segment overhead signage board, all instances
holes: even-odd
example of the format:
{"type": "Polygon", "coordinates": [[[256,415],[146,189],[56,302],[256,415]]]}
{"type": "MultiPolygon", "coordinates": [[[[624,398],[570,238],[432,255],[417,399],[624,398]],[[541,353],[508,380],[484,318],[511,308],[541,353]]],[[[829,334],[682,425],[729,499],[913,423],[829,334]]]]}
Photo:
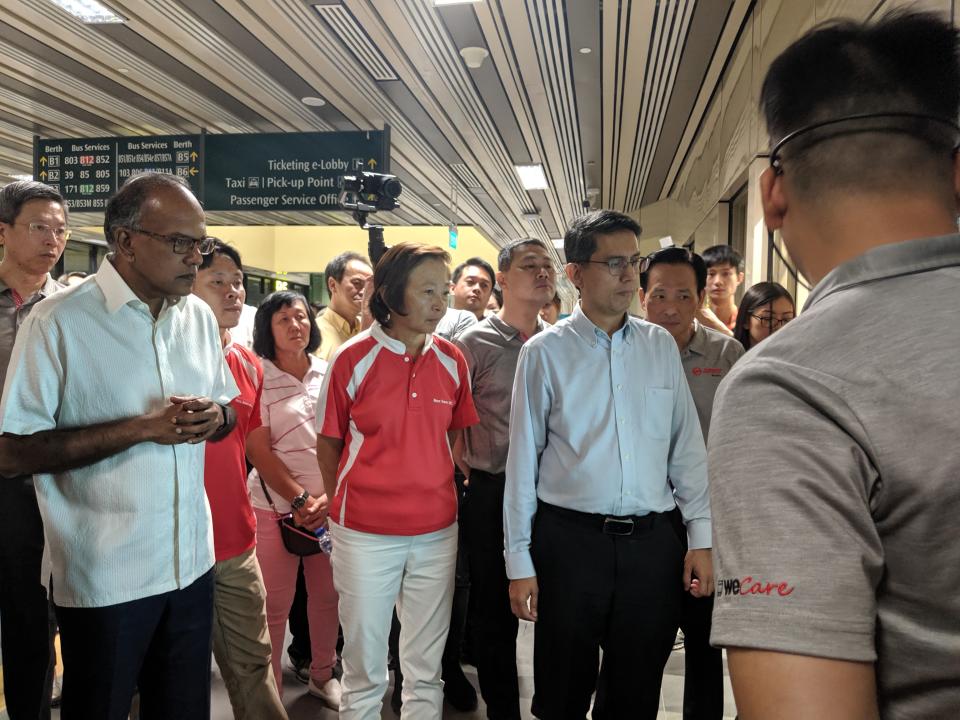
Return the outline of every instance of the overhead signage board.
{"type": "Polygon", "coordinates": [[[207,135],[205,148],[204,205],[208,211],[326,211],[338,209],[339,177],[361,171],[388,172],[387,131],[356,131],[350,132],[207,135]]]}
{"type": "Polygon", "coordinates": [[[38,139],[35,144],[34,163],[34,177],[52,186],[60,192],[71,209],[75,211],[95,211],[104,209],[109,198],[128,177],[141,172],[154,171],[180,175],[188,181],[195,193],[200,194],[203,164],[201,135],[180,135],[176,136],[120,137],[76,139],[38,139]]]}

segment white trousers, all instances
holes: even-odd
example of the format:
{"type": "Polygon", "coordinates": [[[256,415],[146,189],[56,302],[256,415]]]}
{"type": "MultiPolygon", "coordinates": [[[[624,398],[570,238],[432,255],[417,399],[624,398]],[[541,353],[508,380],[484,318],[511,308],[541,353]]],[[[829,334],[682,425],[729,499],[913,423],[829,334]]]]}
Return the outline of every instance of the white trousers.
{"type": "Polygon", "coordinates": [[[457,524],[436,532],[414,536],[391,536],[366,533],[348,529],[331,522],[330,527],[333,542],[332,563],[334,584],[339,594],[339,616],[344,635],[342,697],[339,716],[341,720],[380,720],[383,697],[388,685],[388,641],[393,609],[396,604],[402,628],[399,643],[401,668],[404,676],[402,692],[404,720],[436,720],[442,716],[441,660],[449,628],[458,541],[457,524]]]}

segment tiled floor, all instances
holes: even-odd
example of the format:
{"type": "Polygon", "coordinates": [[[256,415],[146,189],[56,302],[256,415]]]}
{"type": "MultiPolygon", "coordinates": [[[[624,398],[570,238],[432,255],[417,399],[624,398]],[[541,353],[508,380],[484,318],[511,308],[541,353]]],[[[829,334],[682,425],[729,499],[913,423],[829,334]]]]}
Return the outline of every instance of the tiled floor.
{"type": "MultiPolygon", "coordinates": [[[[334,720],[338,714],[327,709],[317,700],[306,693],[306,688],[296,680],[291,672],[284,672],[284,698],[291,720],[334,720]]],[[[661,708],[658,720],[679,720],[682,716],[683,678],[683,650],[678,650],[672,654],[666,668],[662,687],[661,708]]],[[[533,717],[530,711],[530,703],[533,693],[533,625],[522,621],[518,639],[518,665],[522,703],[522,717],[526,720],[533,717]]],[[[215,668],[214,672],[213,707],[213,720],[232,720],[232,714],[224,687],[215,668]]],[[[481,720],[486,717],[482,700],[479,709],[472,713],[459,713],[449,707],[445,707],[443,718],[449,720],[481,720]]],[[[729,678],[725,674],[725,718],[733,718],[736,714],[729,678]]],[[[396,720],[396,716],[389,707],[389,689],[381,716],[385,720],[396,720]]],[[[467,676],[476,688],[477,682],[475,667],[465,666],[467,676]]]]}
{"type": "MultiPolygon", "coordinates": [[[[291,720],[335,720],[337,713],[326,708],[321,702],[307,694],[305,685],[300,684],[294,677],[292,672],[286,671],[284,675],[284,700],[291,720]]],[[[661,708],[657,720],[678,720],[682,719],[683,675],[684,658],[682,648],[672,654],[666,666],[661,693],[661,708]]],[[[518,665],[522,703],[521,709],[524,720],[533,718],[530,712],[530,702],[533,692],[533,626],[522,621],[518,639],[518,665]]],[[[218,670],[214,665],[213,674],[213,707],[212,720],[232,720],[233,716],[223,683],[218,670]]],[[[486,717],[482,700],[479,709],[472,713],[459,713],[445,706],[443,718],[447,720],[481,720],[486,717]]],[[[724,681],[725,695],[725,718],[734,718],[736,714],[729,678],[725,673],[724,681]]],[[[381,716],[385,720],[396,720],[396,716],[389,707],[389,689],[381,716]]],[[[467,677],[477,686],[476,670],[470,666],[464,666],[467,677]]],[[[0,720],[7,720],[7,714],[0,708],[0,720]]],[[[53,720],[59,720],[59,711],[53,711],[53,720]]]]}

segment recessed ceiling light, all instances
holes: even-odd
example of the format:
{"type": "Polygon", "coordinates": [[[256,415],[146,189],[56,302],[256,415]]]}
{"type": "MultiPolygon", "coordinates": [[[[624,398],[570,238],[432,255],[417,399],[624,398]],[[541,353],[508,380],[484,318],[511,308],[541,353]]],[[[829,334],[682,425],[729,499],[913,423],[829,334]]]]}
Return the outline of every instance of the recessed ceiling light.
{"type": "Polygon", "coordinates": [[[432,0],[435,7],[463,4],[473,4],[481,1],[479,0],[432,0]]]}
{"type": "Polygon", "coordinates": [[[18,181],[33,181],[33,174],[14,174],[10,176],[18,181]]]}
{"type": "Polygon", "coordinates": [[[547,181],[541,164],[534,164],[532,165],[515,165],[515,169],[525,190],[533,190],[548,189],[547,181]]]}
{"type": "Polygon", "coordinates": [[[127,74],[130,72],[129,68],[121,67],[122,68],[117,68],[118,72],[122,74],[127,74]]]}
{"type": "Polygon", "coordinates": [[[592,49],[588,47],[583,47],[579,48],[579,53],[584,54],[590,54],[592,51],[592,49]]]}
{"type": "Polygon", "coordinates": [[[300,99],[306,105],[313,107],[321,107],[326,105],[326,101],[321,98],[313,96],[307,96],[300,99]]]}
{"type": "Polygon", "coordinates": [[[50,0],[55,4],[82,22],[89,24],[101,24],[124,23],[125,19],[111,10],[106,6],[95,0],[50,0]]]}

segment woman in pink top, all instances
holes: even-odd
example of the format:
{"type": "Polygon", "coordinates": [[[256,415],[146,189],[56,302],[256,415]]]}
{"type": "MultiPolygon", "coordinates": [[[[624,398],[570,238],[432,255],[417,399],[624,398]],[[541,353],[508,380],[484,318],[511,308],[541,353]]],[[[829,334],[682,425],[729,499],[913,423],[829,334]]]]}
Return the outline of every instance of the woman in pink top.
{"type": "MultiPolygon", "coordinates": [[[[280,514],[291,513],[298,524],[309,533],[326,524],[328,503],[316,457],[315,405],[327,364],[312,354],[321,343],[313,312],[301,294],[290,292],[275,292],[262,301],[254,321],[254,351],[263,358],[264,375],[261,402],[262,426],[247,435],[247,454],[255,469],[250,473],[249,488],[257,522],[257,550],[266,590],[266,608],[272,646],[272,661],[278,687],[282,692],[281,662],[286,624],[295,591],[300,557],[285,550],[270,500],[280,514]],[[267,485],[269,500],[265,494],[260,479],[267,485]]],[[[338,629],[337,600],[328,555],[321,553],[302,558],[308,597],[307,609],[312,653],[308,691],[333,709],[339,709],[341,691],[338,680],[333,677],[338,629]]]]}

